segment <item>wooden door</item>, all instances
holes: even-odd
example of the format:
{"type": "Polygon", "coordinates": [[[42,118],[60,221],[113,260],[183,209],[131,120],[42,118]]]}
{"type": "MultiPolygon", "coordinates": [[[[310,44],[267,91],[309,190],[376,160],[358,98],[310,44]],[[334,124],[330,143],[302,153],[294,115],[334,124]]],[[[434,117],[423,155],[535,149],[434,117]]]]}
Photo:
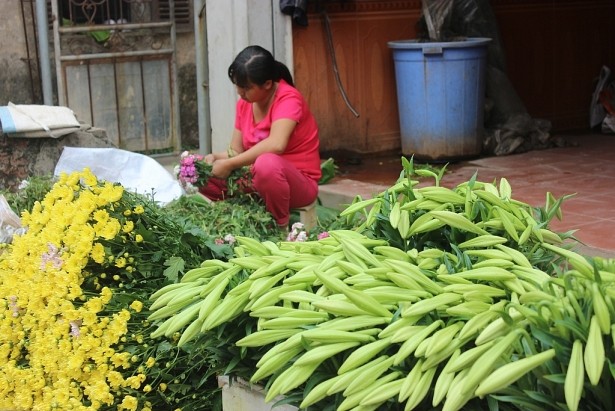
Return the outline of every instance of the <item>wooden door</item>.
{"type": "Polygon", "coordinates": [[[79,120],[95,127],[105,129],[109,139],[119,147],[126,150],[148,154],[177,153],[180,149],[176,77],[175,44],[174,1],[112,0],[52,0],[54,42],[59,104],[71,108],[79,120]]]}

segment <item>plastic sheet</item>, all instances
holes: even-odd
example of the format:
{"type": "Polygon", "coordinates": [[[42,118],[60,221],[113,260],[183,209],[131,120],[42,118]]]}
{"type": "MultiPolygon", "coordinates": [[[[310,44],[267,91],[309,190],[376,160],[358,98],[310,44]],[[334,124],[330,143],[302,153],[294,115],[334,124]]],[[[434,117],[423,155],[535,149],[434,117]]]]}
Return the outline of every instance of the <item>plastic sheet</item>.
{"type": "Polygon", "coordinates": [[[459,36],[467,36],[467,27],[476,20],[477,6],[474,1],[429,0],[422,0],[422,8],[424,27],[421,38],[430,41],[448,41],[453,40],[459,36]]]}
{"type": "Polygon", "coordinates": [[[605,88],[611,78],[611,70],[606,66],[602,66],[598,78],[597,82],[596,87],[592,96],[590,111],[590,128],[593,128],[600,124],[604,119],[606,115],[606,110],[604,106],[600,101],[600,96],[602,92],[605,88]]]}
{"type": "Polygon", "coordinates": [[[610,69],[606,66],[603,66],[598,77],[597,84],[593,94],[590,109],[590,127],[593,128],[599,125],[603,133],[615,133],[615,80],[610,69]]]}
{"type": "Polygon", "coordinates": [[[11,208],[3,195],[0,195],[0,243],[11,243],[14,235],[20,235],[26,230],[21,225],[20,219],[17,215],[11,208]]]}
{"type": "Polygon", "coordinates": [[[64,172],[69,173],[82,170],[87,167],[100,179],[107,181],[121,183],[125,188],[144,195],[151,195],[156,202],[163,205],[168,203],[184,194],[184,191],[175,177],[153,158],[140,154],[114,148],[87,148],[65,147],[55,167],[54,175],[58,175],[64,172]]]}

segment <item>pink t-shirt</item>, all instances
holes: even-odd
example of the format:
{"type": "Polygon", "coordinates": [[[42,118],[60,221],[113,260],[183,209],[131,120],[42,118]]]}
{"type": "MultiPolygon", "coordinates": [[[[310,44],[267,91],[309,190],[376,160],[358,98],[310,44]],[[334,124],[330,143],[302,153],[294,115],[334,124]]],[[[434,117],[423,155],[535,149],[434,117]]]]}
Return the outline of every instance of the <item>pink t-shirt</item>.
{"type": "Polygon", "coordinates": [[[244,149],[248,149],[269,136],[272,123],[279,119],[290,119],[297,123],[290,137],[285,151],[281,156],[293,164],[303,173],[318,182],[321,176],[318,127],[306,101],[298,90],[284,81],[280,80],[271,106],[266,116],[258,123],[254,122],[252,104],[241,99],[237,102],[236,111],[235,128],[242,132],[242,141],[244,149]]]}

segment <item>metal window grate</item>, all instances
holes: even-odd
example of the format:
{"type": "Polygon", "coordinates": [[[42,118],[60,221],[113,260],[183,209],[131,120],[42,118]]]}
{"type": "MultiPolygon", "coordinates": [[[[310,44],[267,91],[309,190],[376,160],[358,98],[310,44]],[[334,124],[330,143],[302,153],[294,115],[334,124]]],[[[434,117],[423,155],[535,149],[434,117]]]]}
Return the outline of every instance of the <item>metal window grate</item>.
{"type": "MultiPolygon", "coordinates": [[[[193,31],[193,12],[192,1],[188,0],[176,0],[174,4],[174,8],[176,28],[176,32],[188,32],[193,31]]],[[[169,9],[168,2],[158,2],[158,17],[160,21],[168,21],[170,17],[169,14],[169,9]]]]}
{"type": "MultiPolygon", "coordinates": [[[[193,31],[193,5],[191,0],[175,0],[174,8],[176,28],[176,32],[189,32],[193,31]]],[[[119,16],[120,12],[122,14],[131,13],[127,7],[131,1],[117,0],[109,0],[104,2],[106,4],[101,10],[99,17],[104,13],[109,14],[107,18],[124,18],[127,16],[119,16]],[[109,10],[109,5],[119,1],[118,3],[109,10]]],[[[153,10],[152,21],[169,21],[170,15],[169,5],[168,1],[152,0],[141,2],[151,4],[153,10]]],[[[59,0],[58,6],[60,10],[64,10],[63,14],[70,14],[71,3],[74,7],[73,13],[78,13],[86,2],[80,1],[76,3],[72,0],[59,0]]],[[[53,28],[51,6],[51,0],[46,0],[48,13],[48,24],[50,32],[53,28]]],[[[33,0],[24,0],[32,2],[33,0]]],[[[139,3],[138,0],[133,3],[139,3]]]]}

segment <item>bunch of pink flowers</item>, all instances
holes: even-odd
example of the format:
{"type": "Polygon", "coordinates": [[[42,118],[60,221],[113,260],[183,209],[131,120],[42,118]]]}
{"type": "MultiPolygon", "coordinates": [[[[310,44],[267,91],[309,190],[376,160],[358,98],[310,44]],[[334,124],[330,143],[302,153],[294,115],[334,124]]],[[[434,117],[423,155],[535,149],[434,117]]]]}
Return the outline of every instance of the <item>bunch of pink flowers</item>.
{"type": "Polygon", "coordinates": [[[211,165],[204,162],[204,156],[200,154],[196,154],[185,151],[180,154],[180,162],[175,171],[176,177],[184,189],[188,192],[193,193],[197,191],[197,187],[205,185],[211,173],[211,165]]]}

